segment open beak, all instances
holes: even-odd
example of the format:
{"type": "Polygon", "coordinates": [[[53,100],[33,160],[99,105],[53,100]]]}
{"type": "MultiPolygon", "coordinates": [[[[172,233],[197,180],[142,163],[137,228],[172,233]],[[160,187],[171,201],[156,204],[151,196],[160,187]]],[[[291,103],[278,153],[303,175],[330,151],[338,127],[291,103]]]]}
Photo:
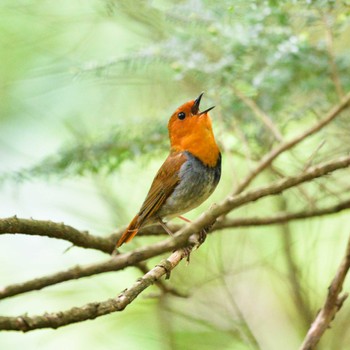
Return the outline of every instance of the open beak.
{"type": "Polygon", "coordinates": [[[199,116],[207,113],[214,108],[216,107],[214,106],[213,106],[209,108],[204,111],[199,113],[199,116]]]}
{"type": "Polygon", "coordinates": [[[193,105],[191,109],[192,116],[193,115],[197,115],[197,112],[198,114],[201,99],[204,93],[203,91],[195,100],[193,105]]]}
{"type": "Polygon", "coordinates": [[[193,115],[199,115],[199,116],[207,113],[215,107],[215,106],[209,108],[202,112],[198,113],[199,111],[200,104],[202,96],[203,96],[204,92],[202,92],[195,100],[193,105],[191,109],[192,116],[193,115]]]}

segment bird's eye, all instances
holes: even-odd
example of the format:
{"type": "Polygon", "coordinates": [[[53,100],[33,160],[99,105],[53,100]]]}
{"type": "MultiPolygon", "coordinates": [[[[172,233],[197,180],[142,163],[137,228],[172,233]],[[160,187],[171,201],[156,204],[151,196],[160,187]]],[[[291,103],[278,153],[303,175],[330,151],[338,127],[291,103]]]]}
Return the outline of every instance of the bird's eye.
{"type": "Polygon", "coordinates": [[[178,112],[178,118],[181,120],[185,119],[186,116],[184,112],[180,112],[179,114],[178,112]]]}

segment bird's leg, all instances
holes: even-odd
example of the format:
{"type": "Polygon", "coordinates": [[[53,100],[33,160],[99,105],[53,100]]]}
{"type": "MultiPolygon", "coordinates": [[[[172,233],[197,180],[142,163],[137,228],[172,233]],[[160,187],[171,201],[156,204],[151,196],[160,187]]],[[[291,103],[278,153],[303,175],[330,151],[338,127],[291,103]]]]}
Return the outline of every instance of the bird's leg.
{"type": "Polygon", "coordinates": [[[207,235],[207,231],[204,227],[198,234],[198,245],[199,245],[203,244],[206,239],[207,235]]]}
{"type": "Polygon", "coordinates": [[[173,237],[174,235],[174,234],[162,220],[161,218],[158,218],[158,221],[159,223],[162,227],[169,235],[173,237]]]}
{"type": "Polygon", "coordinates": [[[179,216],[177,217],[184,221],[190,223],[191,223],[191,220],[188,219],[182,216],[179,216]]]}
{"type": "MultiPolygon", "coordinates": [[[[203,228],[198,234],[198,246],[202,244],[205,240],[207,235],[207,231],[206,228],[203,228]]],[[[184,221],[189,223],[193,222],[192,221],[182,216],[179,216],[177,217],[184,221]]]]}
{"type": "MultiPolygon", "coordinates": [[[[166,272],[166,279],[170,279],[171,269],[171,264],[168,260],[164,259],[163,259],[161,263],[156,266],[158,266],[163,267],[166,272]],[[170,263],[170,268],[169,266],[170,263]]],[[[174,234],[167,226],[162,220],[162,219],[158,217],[158,221],[159,223],[166,232],[172,237],[174,236],[174,234]]]]}
{"type": "MultiPolygon", "coordinates": [[[[187,247],[182,248],[183,254],[183,258],[186,258],[188,264],[190,261],[190,254],[192,250],[192,245],[187,247]]],[[[158,218],[158,221],[159,223],[166,232],[172,237],[174,236],[174,234],[162,220],[161,218],[158,218]]],[[[191,221],[185,218],[181,217],[179,217],[188,222],[190,222],[191,221]]]]}

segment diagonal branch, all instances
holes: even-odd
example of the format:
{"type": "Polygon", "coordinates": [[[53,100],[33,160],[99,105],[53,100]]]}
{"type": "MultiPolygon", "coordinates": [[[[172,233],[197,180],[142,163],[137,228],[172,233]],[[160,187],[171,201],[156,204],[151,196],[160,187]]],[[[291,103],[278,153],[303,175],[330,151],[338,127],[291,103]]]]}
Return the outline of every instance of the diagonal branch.
{"type": "Polygon", "coordinates": [[[347,293],[340,295],[343,285],[346,276],[350,267],[350,236],[349,238],[345,255],[328,290],[328,295],[322,308],[319,312],[311,326],[299,350],[311,350],[315,348],[320,339],[331,323],[342,306],[348,295],[347,293]]]}
{"type": "Polygon", "coordinates": [[[350,164],[350,156],[345,156],[321,165],[318,165],[310,168],[296,176],[286,177],[267,186],[253,190],[244,192],[236,195],[230,196],[219,206],[212,211],[216,214],[219,210],[222,214],[226,214],[230,211],[240,206],[257,200],[263,197],[280,194],[283,191],[301,184],[323,176],[338,169],[347,168],[350,164]]]}
{"type": "Polygon", "coordinates": [[[325,117],[318,122],[318,123],[302,133],[296,136],[290,140],[282,143],[265,155],[257,165],[237,187],[233,194],[237,194],[241,192],[251,183],[254,178],[273,162],[273,160],[279,156],[280,154],[293,147],[311,135],[317,132],[327,125],[345,109],[348,105],[350,101],[350,91],[342,100],[339,104],[335,106],[327,113],[325,117]]]}
{"type": "Polygon", "coordinates": [[[281,133],[275,125],[269,115],[268,115],[258,106],[254,100],[250,98],[243,94],[240,90],[235,87],[233,87],[233,91],[242,102],[248,107],[249,107],[256,117],[262,121],[266,128],[270,130],[277,141],[283,141],[283,137],[281,133]]]}

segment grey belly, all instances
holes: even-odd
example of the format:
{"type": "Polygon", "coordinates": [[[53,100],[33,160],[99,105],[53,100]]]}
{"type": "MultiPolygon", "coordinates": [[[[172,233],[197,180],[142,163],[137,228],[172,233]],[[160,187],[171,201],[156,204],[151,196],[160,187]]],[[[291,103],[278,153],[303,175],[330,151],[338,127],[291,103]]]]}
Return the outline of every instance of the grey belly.
{"type": "Polygon", "coordinates": [[[180,183],[175,190],[166,201],[164,205],[157,215],[163,218],[169,218],[183,214],[198,206],[208,198],[215,189],[219,181],[221,173],[221,158],[220,158],[216,167],[208,167],[202,164],[197,158],[186,152],[187,160],[181,167],[179,174],[181,180],[180,183]]]}

